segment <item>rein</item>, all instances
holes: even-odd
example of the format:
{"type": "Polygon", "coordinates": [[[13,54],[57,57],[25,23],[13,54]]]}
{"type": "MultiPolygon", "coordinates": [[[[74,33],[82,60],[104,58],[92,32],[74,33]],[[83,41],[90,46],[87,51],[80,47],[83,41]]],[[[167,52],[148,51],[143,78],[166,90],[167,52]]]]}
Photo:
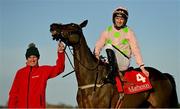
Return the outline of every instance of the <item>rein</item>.
{"type": "MultiPolygon", "coordinates": [[[[80,59],[79,59],[76,57],[75,57],[70,48],[70,46],[68,46],[69,50],[71,54],[77,61],[81,66],[88,70],[93,70],[93,71],[97,69],[95,83],[94,84],[90,84],[81,86],[78,86],[79,89],[85,89],[89,88],[94,87],[94,92],[96,89],[96,87],[100,87],[104,85],[102,84],[95,84],[97,83],[98,73],[98,69],[99,61],[101,60],[98,60],[97,64],[94,66],[96,67],[90,68],[82,63],[81,63],[80,59]]],[[[70,72],[63,76],[63,78],[69,75],[70,74],[71,74],[76,71],[75,70],[75,69],[72,63],[72,62],[69,57],[66,51],[65,52],[65,53],[71,65],[74,70],[70,72]]],[[[80,38],[80,43],[82,39],[83,38],[80,38]]],[[[66,46],[65,49],[67,46],[66,44],[66,46]]],[[[81,43],[80,44],[81,46],[81,43]]]]}
{"type": "MultiPolygon", "coordinates": [[[[97,64],[94,68],[90,68],[86,66],[82,63],[81,63],[80,59],[79,59],[73,55],[72,51],[71,50],[69,44],[68,46],[69,50],[71,54],[78,62],[78,63],[86,69],[89,70],[94,70],[98,67],[99,63],[99,59],[97,63],[97,64]]],[[[73,64],[72,66],[72,62],[67,54],[67,53],[65,54],[67,55],[69,62],[70,60],[70,63],[74,70],[73,64]]],[[[79,41],[80,43],[79,45],[81,46],[81,42],[82,38],[81,36],[79,41]]],[[[70,31],[69,36],[72,35],[73,32],[71,32],[70,31]]],[[[62,33],[61,34],[63,37],[62,33]]],[[[66,44],[66,46],[67,46],[67,45],[66,44]]]]}
{"type": "MultiPolygon", "coordinates": [[[[96,75],[95,83],[93,84],[91,84],[80,86],[77,87],[82,90],[82,89],[86,89],[94,87],[94,92],[96,89],[97,86],[98,88],[104,85],[102,84],[95,84],[97,83],[98,73],[98,72],[97,72],[96,75]]],[[[99,70],[96,68],[98,68],[99,63],[99,59],[97,64],[94,68],[90,69],[92,68],[89,68],[83,64],[81,62],[78,58],[74,56],[69,46],[68,47],[70,52],[73,57],[75,57],[79,64],[85,68],[85,69],[90,70],[95,70],[95,69],[99,70]]],[[[74,72],[75,72],[75,68],[73,67],[72,62],[69,57],[67,53],[68,52],[65,52],[67,57],[68,57],[68,59],[71,65],[74,70],[63,76],[63,78],[74,72]]]]}

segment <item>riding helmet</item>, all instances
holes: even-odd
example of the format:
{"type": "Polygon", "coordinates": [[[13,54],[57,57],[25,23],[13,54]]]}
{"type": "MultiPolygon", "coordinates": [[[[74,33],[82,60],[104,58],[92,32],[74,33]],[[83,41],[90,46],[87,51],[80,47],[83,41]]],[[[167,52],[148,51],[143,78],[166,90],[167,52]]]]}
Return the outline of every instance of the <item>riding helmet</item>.
{"type": "Polygon", "coordinates": [[[129,14],[128,15],[128,10],[126,8],[122,7],[118,7],[118,8],[114,10],[112,18],[114,25],[115,23],[115,17],[120,16],[118,17],[123,17],[125,20],[125,22],[123,26],[125,26],[127,22],[129,14]]]}

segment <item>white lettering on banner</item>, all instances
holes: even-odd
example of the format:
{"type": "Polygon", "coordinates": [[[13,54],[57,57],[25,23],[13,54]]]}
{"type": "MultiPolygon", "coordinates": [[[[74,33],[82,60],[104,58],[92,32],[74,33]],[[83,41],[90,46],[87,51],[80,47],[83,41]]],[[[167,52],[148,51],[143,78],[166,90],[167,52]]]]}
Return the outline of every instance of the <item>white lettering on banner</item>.
{"type": "Polygon", "coordinates": [[[144,77],[139,73],[136,75],[136,79],[138,82],[142,81],[143,83],[146,82],[146,78],[144,77]]]}
{"type": "Polygon", "coordinates": [[[136,92],[140,90],[141,90],[141,91],[152,87],[148,84],[142,84],[144,85],[136,86],[132,86],[128,87],[129,92],[136,92]]]}

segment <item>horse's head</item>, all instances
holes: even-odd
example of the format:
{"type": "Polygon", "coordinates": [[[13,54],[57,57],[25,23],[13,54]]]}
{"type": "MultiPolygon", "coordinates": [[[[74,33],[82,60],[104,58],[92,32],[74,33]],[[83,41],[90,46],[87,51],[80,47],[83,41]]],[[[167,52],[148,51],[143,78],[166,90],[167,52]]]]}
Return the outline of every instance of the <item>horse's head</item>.
{"type": "Polygon", "coordinates": [[[69,24],[60,24],[54,23],[50,25],[50,31],[52,34],[53,40],[57,40],[56,41],[60,40],[67,44],[68,45],[73,45],[78,43],[82,34],[82,28],[86,26],[88,21],[89,20],[86,20],[80,24],[71,23],[69,24]]]}

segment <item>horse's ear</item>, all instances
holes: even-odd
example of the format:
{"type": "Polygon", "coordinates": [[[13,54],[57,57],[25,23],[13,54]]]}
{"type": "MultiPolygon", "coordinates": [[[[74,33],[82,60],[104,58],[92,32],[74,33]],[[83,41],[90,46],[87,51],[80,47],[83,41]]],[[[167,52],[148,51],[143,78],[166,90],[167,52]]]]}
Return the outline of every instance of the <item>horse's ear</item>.
{"type": "Polygon", "coordinates": [[[83,21],[80,25],[81,28],[85,27],[87,25],[88,21],[89,20],[84,20],[86,21],[83,21]]]}

